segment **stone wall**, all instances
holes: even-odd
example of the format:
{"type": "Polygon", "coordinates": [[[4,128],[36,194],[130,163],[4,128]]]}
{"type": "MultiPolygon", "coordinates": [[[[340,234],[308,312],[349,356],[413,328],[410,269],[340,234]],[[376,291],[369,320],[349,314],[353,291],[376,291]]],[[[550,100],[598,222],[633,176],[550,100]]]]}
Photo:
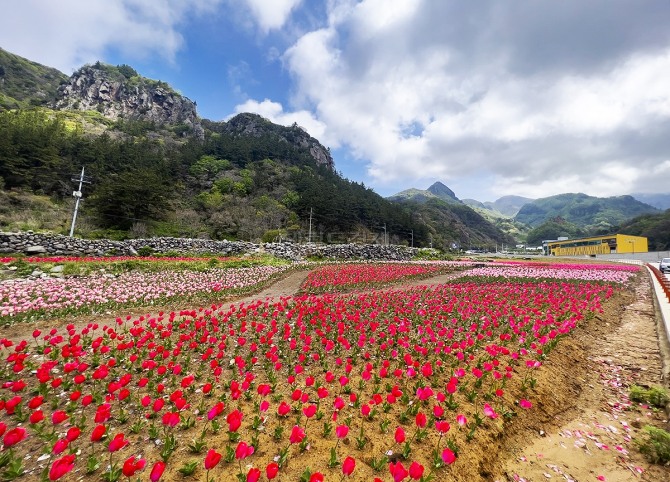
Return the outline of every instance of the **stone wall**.
{"type": "Polygon", "coordinates": [[[223,256],[232,256],[265,252],[285,259],[300,260],[309,257],[317,257],[341,259],[388,260],[409,260],[417,253],[418,249],[401,246],[347,244],[327,245],[283,243],[254,244],[246,242],[218,241],[198,239],[174,238],[133,239],[123,241],[101,240],[87,240],[59,235],[43,234],[28,232],[14,233],[0,232],[0,253],[5,254],[21,253],[31,256],[94,256],[117,255],[137,256],[139,249],[147,247],[158,253],[174,252],[181,255],[198,254],[211,254],[223,256]]]}

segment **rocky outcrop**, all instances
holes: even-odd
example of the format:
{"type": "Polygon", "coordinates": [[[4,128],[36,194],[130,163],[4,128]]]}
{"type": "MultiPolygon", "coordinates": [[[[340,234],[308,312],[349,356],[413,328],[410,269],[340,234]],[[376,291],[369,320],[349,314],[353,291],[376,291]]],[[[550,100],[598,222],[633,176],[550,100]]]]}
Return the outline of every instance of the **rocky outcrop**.
{"type": "Polygon", "coordinates": [[[299,126],[295,123],[289,127],[275,124],[261,116],[257,114],[249,113],[242,113],[233,117],[227,122],[219,124],[219,131],[223,133],[235,136],[259,137],[270,134],[278,136],[283,142],[287,142],[308,151],[317,164],[323,165],[334,171],[334,162],[329,150],[325,147],[315,138],[309,135],[306,130],[299,126]]]}
{"type": "Polygon", "coordinates": [[[104,117],[114,120],[124,119],[133,120],[142,120],[175,126],[183,125],[198,137],[204,137],[204,131],[197,115],[195,103],[174,91],[165,83],[144,78],[138,75],[131,75],[127,77],[116,67],[98,64],[84,66],[72,75],[67,83],[60,87],[54,107],[58,109],[95,110],[101,113],[104,117]]]}
{"type": "Polygon", "coordinates": [[[39,234],[30,232],[12,233],[0,232],[0,253],[9,254],[22,253],[27,255],[50,256],[101,256],[116,255],[137,256],[138,252],[147,251],[157,253],[175,253],[179,255],[205,254],[209,255],[232,256],[260,253],[267,253],[284,259],[301,260],[308,258],[340,259],[351,260],[394,260],[398,261],[409,260],[419,251],[415,248],[391,245],[357,244],[337,244],[329,245],[282,243],[273,243],[257,244],[246,242],[219,241],[181,238],[163,238],[135,239],[122,241],[102,240],[87,240],[59,235],[39,234]]]}

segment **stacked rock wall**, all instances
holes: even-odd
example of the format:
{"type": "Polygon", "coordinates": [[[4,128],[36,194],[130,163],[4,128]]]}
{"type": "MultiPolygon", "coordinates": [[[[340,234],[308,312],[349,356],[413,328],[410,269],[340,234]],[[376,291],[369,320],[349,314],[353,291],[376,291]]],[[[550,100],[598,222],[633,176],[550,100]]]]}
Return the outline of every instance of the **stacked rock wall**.
{"type": "Polygon", "coordinates": [[[286,259],[297,260],[314,257],[341,259],[389,260],[409,260],[417,253],[418,249],[395,245],[353,244],[319,245],[313,244],[273,243],[259,244],[237,241],[221,241],[180,238],[164,238],[134,239],[122,241],[102,240],[89,240],[56,235],[27,232],[13,233],[0,232],[0,253],[7,254],[23,253],[27,255],[54,256],[96,256],[119,255],[136,256],[142,248],[149,248],[156,253],[177,253],[181,255],[206,254],[225,256],[241,255],[265,252],[286,259]]]}

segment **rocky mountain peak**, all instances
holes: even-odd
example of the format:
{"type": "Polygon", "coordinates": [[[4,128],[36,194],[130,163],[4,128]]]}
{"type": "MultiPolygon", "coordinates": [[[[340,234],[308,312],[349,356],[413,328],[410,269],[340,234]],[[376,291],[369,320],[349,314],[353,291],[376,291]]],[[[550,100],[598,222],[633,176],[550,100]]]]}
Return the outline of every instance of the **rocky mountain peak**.
{"type": "Polygon", "coordinates": [[[289,127],[272,123],[271,121],[257,114],[251,113],[242,113],[235,116],[225,123],[222,130],[231,135],[239,136],[260,137],[269,133],[276,135],[283,141],[308,150],[310,154],[314,159],[317,164],[323,165],[334,171],[334,161],[328,148],[324,147],[317,139],[309,135],[306,130],[301,127],[296,123],[289,127]]]}
{"type": "Polygon", "coordinates": [[[93,65],[87,65],[81,68],[70,77],[69,81],[60,87],[54,107],[58,109],[97,110],[105,117],[114,120],[124,119],[135,120],[143,120],[170,125],[183,125],[198,137],[203,137],[204,132],[197,114],[195,103],[171,89],[168,84],[139,76],[131,67],[125,66],[116,67],[98,62],[93,65]]]}
{"type": "Polygon", "coordinates": [[[431,185],[427,190],[428,191],[440,198],[447,200],[446,198],[449,198],[455,201],[459,201],[455,194],[452,190],[442,183],[438,181],[431,185]]]}

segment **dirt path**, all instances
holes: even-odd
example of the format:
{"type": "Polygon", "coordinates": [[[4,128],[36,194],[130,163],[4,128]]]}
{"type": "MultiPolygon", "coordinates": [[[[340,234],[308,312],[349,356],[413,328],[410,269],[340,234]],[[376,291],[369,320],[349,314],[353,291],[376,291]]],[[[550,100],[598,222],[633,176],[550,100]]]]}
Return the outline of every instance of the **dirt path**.
{"type": "Polygon", "coordinates": [[[569,480],[579,481],[604,480],[609,482],[637,480],[654,481],[670,481],[670,468],[650,464],[643,458],[632,441],[644,425],[651,424],[669,429],[665,412],[629,402],[628,395],[630,385],[663,385],[662,371],[652,294],[648,280],[642,275],[630,304],[625,306],[618,322],[605,321],[601,329],[578,332],[579,340],[588,353],[586,365],[564,366],[564,370],[574,370],[575,385],[573,405],[538,427],[528,427],[514,439],[518,442],[510,448],[498,480],[520,481],[569,480]]]}

